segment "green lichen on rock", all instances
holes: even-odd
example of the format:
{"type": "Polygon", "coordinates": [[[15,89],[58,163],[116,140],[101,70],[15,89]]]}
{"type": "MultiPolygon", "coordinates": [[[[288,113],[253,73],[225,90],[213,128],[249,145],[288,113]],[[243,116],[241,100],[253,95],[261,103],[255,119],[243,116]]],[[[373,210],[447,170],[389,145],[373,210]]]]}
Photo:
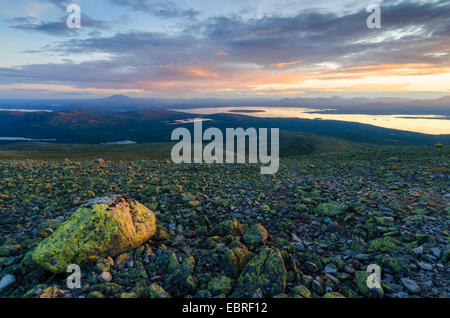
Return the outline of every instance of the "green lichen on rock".
{"type": "Polygon", "coordinates": [[[208,284],[207,290],[212,296],[227,295],[232,291],[233,287],[233,280],[230,278],[226,276],[219,276],[221,277],[216,277],[210,280],[208,284]]]}
{"type": "Polygon", "coordinates": [[[228,247],[222,246],[214,250],[206,251],[204,256],[202,258],[207,262],[213,264],[217,272],[223,272],[227,276],[234,277],[238,277],[245,267],[249,261],[255,254],[251,252],[246,248],[242,247],[236,247],[232,249],[228,247]]]}
{"type": "Polygon", "coordinates": [[[388,237],[377,238],[370,243],[368,250],[368,252],[383,252],[390,253],[388,252],[394,253],[399,252],[402,250],[401,243],[397,240],[393,238],[388,236],[388,237]]]}
{"type": "Polygon", "coordinates": [[[150,285],[147,290],[147,296],[150,298],[171,298],[170,294],[163,289],[162,287],[155,283],[154,283],[150,285]]]}
{"type": "Polygon", "coordinates": [[[266,229],[260,224],[257,224],[250,226],[246,231],[244,235],[244,241],[250,249],[253,249],[260,245],[264,245],[268,242],[267,241],[269,235],[266,229]]]}
{"type": "Polygon", "coordinates": [[[165,274],[172,274],[178,270],[179,270],[180,266],[179,262],[175,253],[171,251],[167,250],[163,250],[158,253],[157,259],[156,257],[155,263],[158,269],[165,274]]]}
{"type": "Polygon", "coordinates": [[[323,297],[324,298],[346,298],[345,296],[337,292],[328,292],[330,293],[326,293],[323,297]]]}
{"type": "Polygon", "coordinates": [[[236,297],[251,297],[260,289],[265,297],[270,297],[279,294],[284,293],[286,287],[287,273],[282,256],[279,250],[266,247],[261,249],[258,255],[252,258],[246,266],[238,279],[237,287],[233,295],[236,297]]]}
{"type": "Polygon", "coordinates": [[[327,203],[322,203],[317,206],[315,210],[317,212],[323,215],[328,216],[334,216],[338,215],[342,212],[344,211],[345,207],[340,204],[336,202],[331,202],[327,203]]]}
{"type": "Polygon", "coordinates": [[[20,245],[16,244],[5,244],[2,246],[0,246],[0,256],[3,257],[8,257],[20,254],[22,248],[20,245]]]}
{"type": "Polygon", "coordinates": [[[311,293],[309,289],[305,286],[300,284],[301,285],[299,285],[295,287],[291,290],[293,294],[300,296],[304,298],[311,298],[311,293]]]}
{"type": "Polygon", "coordinates": [[[244,230],[243,226],[239,223],[237,219],[233,219],[231,220],[227,220],[220,223],[215,226],[213,230],[213,234],[220,236],[234,235],[235,236],[242,236],[244,230]]]}
{"type": "Polygon", "coordinates": [[[407,275],[411,274],[411,271],[407,262],[404,260],[400,258],[383,257],[381,260],[381,265],[384,267],[388,268],[393,272],[397,274],[400,274],[407,275]]]}
{"type": "Polygon", "coordinates": [[[133,199],[118,195],[109,197],[103,197],[92,201],[77,209],[69,219],[65,222],[50,236],[39,243],[33,254],[33,261],[39,265],[55,273],[65,272],[69,264],[82,264],[89,261],[94,261],[101,257],[114,256],[139,246],[148,240],[154,235],[156,230],[154,213],[133,199]]]}
{"type": "Polygon", "coordinates": [[[382,288],[369,288],[367,281],[370,275],[371,274],[363,271],[358,271],[356,272],[355,273],[355,278],[357,286],[359,290],[364,297],[371,298],[381,298],[384,296],[384,292],[382,288]]]}

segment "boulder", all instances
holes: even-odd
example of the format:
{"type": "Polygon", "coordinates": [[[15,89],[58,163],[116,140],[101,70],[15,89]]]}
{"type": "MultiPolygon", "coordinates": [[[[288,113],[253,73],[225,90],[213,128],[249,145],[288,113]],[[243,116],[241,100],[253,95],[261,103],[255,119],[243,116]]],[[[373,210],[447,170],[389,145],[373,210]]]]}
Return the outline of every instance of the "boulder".
{"type": "Polygon", "coordinates": [[[154,213],[135,200],[122,195],[114,195],[95,199],[77,209],[70,218],[66,221],[51,235],[40,242],[34,251],[32,257],[35,263],[55,273],[65,272],[68,265],[73,264],[81,265],[86,262],[98,260],[100,257],[115,256],[137,247],[150,239],[156,232],[155,218],[154,213]]]}
{"type": "Polygon", "coordinates": [[[257,224],[250,226],[245,233],[244,237],[244,241],[250,249],[254,249],[260,245],[264,245],[268,242],[267,241],[269,235],[267,230],[260,224],[257,224]]]}
{"type": "Polygon", "coordinates": [[[263,247],[259,253],[249,261],[238,279],[236,290],[233,294],[233,297],[253,297],[260,290],[265,298],[284,293],[286,287],[287,273],[282,256],[279,250],[266,247],[263,247]]]}

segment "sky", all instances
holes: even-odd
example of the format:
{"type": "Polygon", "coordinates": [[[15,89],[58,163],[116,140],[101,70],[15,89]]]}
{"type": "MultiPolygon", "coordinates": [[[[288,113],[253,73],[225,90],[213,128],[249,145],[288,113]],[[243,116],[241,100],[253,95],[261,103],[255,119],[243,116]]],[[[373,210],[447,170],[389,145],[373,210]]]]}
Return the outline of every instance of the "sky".
{"type": "Polygon", "coordinates": [[[344,0],[340,1],[322,0],[59,0],[1,0],[0,5],[0,98],[88,98],[122,94],[134,97],[181,98],[265,98],[342,96],[347,97],[380,97],[435,98],[450,94],[450,0],[409,1],[399,0],[344,0]],[[81,7],[81,29],[67,28],[67,6],[74,3],[81,7]],[[379,5],[381,12],[381,28],[368,28],[366,22],[371,13],[366,10],[368,5],[379,5]]]}

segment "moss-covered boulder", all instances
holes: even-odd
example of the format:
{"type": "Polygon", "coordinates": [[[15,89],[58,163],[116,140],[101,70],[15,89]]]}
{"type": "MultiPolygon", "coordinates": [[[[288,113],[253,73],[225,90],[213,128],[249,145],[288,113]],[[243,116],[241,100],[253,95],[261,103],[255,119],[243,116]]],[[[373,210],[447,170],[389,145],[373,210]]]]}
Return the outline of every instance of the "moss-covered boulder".
{"type": "Polygon", "coordinates": [[[70,218],[66,221],[50,236],[39,243],[32,256],[35,263],[55,273],[65,272],[69,264],[76,264],[80,265],[88,261],[96,261],[99,257],[114,256],[137,247],[148,240],[154,235],[156,230],[154,213],[138,202],[122,195],[114,195],[93,200],[77,209],[70,218]]]}
{"type": "Polygon", "coordinates": [[[257,224],[250,226],[246,231],[244,235],[244,241],[250,249],[254,249],[260,245],[264,245],[268,242],[267,241],[269,235],[266,229],[260,224],[257,224]]]}
{"type": "Polygon", "coordinates": [[[252,297],[258,290],[258,289],[262,291],[264,297],[270,297],[275,295],[284,293],[286,287],[287,273],[282,256],[279,250],[265,247],[258,254],[250,260],[239,277],[238,280],[236,289],[233,294],[233,297],[252,297]]]}

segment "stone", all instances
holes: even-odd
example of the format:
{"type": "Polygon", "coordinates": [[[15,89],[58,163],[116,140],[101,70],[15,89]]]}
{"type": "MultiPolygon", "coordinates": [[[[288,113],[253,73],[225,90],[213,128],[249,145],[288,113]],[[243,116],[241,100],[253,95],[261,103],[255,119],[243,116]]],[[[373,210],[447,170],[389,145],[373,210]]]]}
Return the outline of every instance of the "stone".
{"type": "Polygon", "coordinates": [[[325,289],[322,285],[318,280],[313,280],[312,283],[312,290],[316,293],[320,295],[323,295],[325,293],[325,289]]]}
{"type": "Polygon", "coordinates": [[[423,247],[424,246],[420,246],[418,247],[414,249],[413,248],[413,252],[417,255],[418,255],[422,254],[424,250],[423,247]]]}
{"type": "Polygon", "coordinates": [[[312,262],[308,261],[304,264],[304,266],[308,272],[312,273],[316,273],[318,270],[318,269],[317,265],[312,262]]]}
{"type": "Polygon", "coordinates": [[[110,272],[104,272],[99,275],[99,280],[103,283],[107,283],[111,282],[113,278],[112,277],[112,276],[110,272]]]}
{"type": "Polygon", "coordinates": [[[407,289],[409,293],[414,294],[418,294],[421,290],[420,286],[415,282],[414,281],[407,278],[401,278],[401,282],[403,286],[407,289]]]}
{"type": "Polygon", "coordinates": [[[209,281],[207,289],[213,296],[223,295],[227,295],[232,291],[233,287],[233,280],[226,276],[222,276],[220,277],[216,277],[209,281]]]}
{"type": "Polygon", "coordinates": [[[41,298],[57,298],[64,297],[67,293],[67,291],[62,290],[54,286],[51,286],[44,290],[40,297],[41,298]]]}
{"type": "Polygon", "coordinates": [[[422,269],[428,271],[434,270],[433,269],[433,268],[432,264],[427,263],[423,262],[418,262],[418,266],[422,269]]]}
{"type": "Polygon", "coordinates": [[[0,246],[0,257],[7,257],[14,256],[20,254],[22,248],[20,245],[16,244],[6,244],[2,246],[0,246]]]}
{"type": "Polygon", "coordinates": [[[9,275],[5,275],[0,281],[0,292],[7,287],[12,284],[16,282],[15,276],[8,274],[9,275]]]}
{"type": "Polygon", "coordinates": [[[265,297],[269,297],[286,292],[285,291],[287,278],[287,273],[281,253],[278,249],[263,247],[259,253],[248,262],[240,276],[239,276],[235,292],[233,293],[233,297],[253,297],[251,296],[260,289],[265,297]]]}
{"type": "Polygon", "coordinates": [[[220,236],[228,236],[226,235],[240,236],[243,234],[244,230],[243,226],[239,223],[237,219],[234,219],[230,220],[224,221],[216,225],[214,229],[213,230],[213,234],[220,236]]]}
{"type": "Polygon", "coordinates": [[[297,286],[291,289],[293,290],[290,291],[296,295],[300,296],[304,298],[311,298],[311,293],[309,289],[305,286],[300,284],[300,285],[297,286]]]}
{"type": "Polygon", "coordinates": [[[266,229],[260,224],[256,224],[251,226],[247,229],[247,230],[244,235],[244,241],[250,249],[253,249],[261,245],[266,245],[267,241],[269,235],[266,229]]]}
{"type": "Polygon", "coordinates": [[[296,251],[303,252],[305,251],[305,248],[302,242],[295,242],[292,244],[294,244],[296,251]]]}
{"type": "Polygon", "coordinates": [[[119,255],[118,255],[115,260],[114,263],[116,266],[119,266],[123,264],[126,264],[129,260],[131,258],[129,254],[127,253],[123,253],[119,255]]]}
{"type": "Polygon", "coordinates": [[[86,298],[105,298],[105,297],[101,292],[97,291],[93,291],[89,293],[86,298]]]}
{"type": "Polygon", "coordinates": [[[336,202],[331,202],[327,203],[322,203],[317,206],[315,210],[318,213],[327,216],[336,216],[343,212],[345,208],[345,207],[340,204],[336,202]]]}
{"type": "Polygon", "coordinates": [[[324,269],[324,272],[327,273],[336,273],[337,271],[337,269],[335,265],[331,264],[327,264],[324,269]]]}
{"type": "Polygon", "coordinates": [[[326,293],[323,297],[324,298],[346,298],[345,296],[337,292],[330,292],[326,293]]]}
{"type": "Polygon", "coordinates": [[[147,296],[150,298],[171,298],[170,294],[165,291],[162,287],[155,283],[154,283],[150,285],[147,290],[147,296]]]}
{"type": "Polygon", "coordinates": [[[355,274],[355,279],[359,290],[364,297],[373,298],[381,298],[384,296],[384,292],[382,288],[381,287],[377,288],[376,287],[370,288],[369,287],[367,283],[367,279],[369,278],[370,274],[366,272],[362,271],[356,271],[355,274]]]}
{"type": "Polygon", "coordinates": [[[39,265],[55,273],[65,272],[69,264],[76,264],[81,265],[89,261],[96,261],[99,257],[115,256],[137,247],[150,239],[156,232],[155,218],[154,213],[135,200],[122,195],[114,195],[93,200],[76,210],[70,218],[59,226],[53,234],[41,241],[34,251],[33,260],[39,265]]]}
{"type": "Polygon", "coordinates": [[[440,258],[441,254],[441,249],[437,247],[433,248],[430,248],[430,251],[435,257],[440,258]]]}

